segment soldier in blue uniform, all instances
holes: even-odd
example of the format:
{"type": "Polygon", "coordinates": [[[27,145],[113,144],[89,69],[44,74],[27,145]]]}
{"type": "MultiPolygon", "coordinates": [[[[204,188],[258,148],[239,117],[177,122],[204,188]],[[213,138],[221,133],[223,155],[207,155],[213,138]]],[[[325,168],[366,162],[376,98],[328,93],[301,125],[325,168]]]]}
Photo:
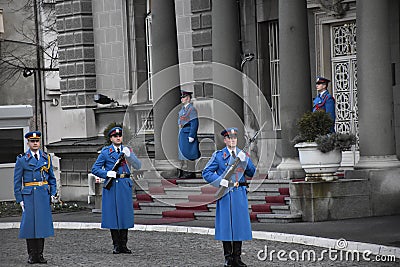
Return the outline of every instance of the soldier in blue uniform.
{"type": "Polygon", "coordinates": [[[317,95],[314,99],[313,104],[313,112],[319,111],[323,111],[327,112],[330,116],[333,122],[333,124],[331,128],[331,132],[334,132],[335,118],[336,118],[335,111],[335,102],[334,98],[330,95],[327,89],[330,80],[326,78],[318,76],[316,82],[317,95]]]}
{"type": "Polygon", "coordinates": [[[49,155],[40,149],[40,141],[41,133],[38,131],[32,131],[25,134],[28,144],[29,149],[23,154],[21,154],[17,157],[14,172],[14,193],[17,203],[19,203],[22,209],[22,217],[20,227],[19,238],[26,239],[27,243],[28,256],[28,263],[32,264],[37,263],[47,263],[43,256],[44,242],[45,237],[54,236],[54,232],[50,202],[57,202],[56,191],[56,181],[51,160],[49,155]]]}
{"type": "Polygon", "coordinates": [[[248,266],[241,261],[241,253],[242,241],[248,240],[252,240],[252,233],[249,213],[248,209],[247,186],[245,175],[251,177],[255,174],[256,169],[248,155],[237,147],[237,138],[238,128],[227,128],[220,133],[224,136],[224,141],[226,147],[213,153],[211,158],[202,172],[203,178],[209,183],[217,187],[225,181],[222,179],[237,156],[241,161],[236,170],[234,175],[230,178],[229,186],[224,196],[217,201],[215,224],[215,240],[222,240],[225,260],[224,266],[248,266]]]}
{"type": "Polygon", "coordinates": [[[101,227],[110,229],[113,242],[113,254],[125,253],[130,254],[131,250],[127,248],[128,234],[128,229],[134,227],[134,217],[132,193],[133,182],[130,177],[131,173],[129,168],[127,162],[136,169],[141,169],[141,163],[133,152],[131,148],[122,145],[122,128],[117,126],[108,131],[108,136],[112,144],[103,148],[92,168],[92,173],[101,178],[108,180],[113,178],[112,185],[110,189],[103,188],[102,195],[102,218],[101,227]],[[122,162],[117,171],[112,170],[114,165],[123,152],[125,158],[122,162]]]}
{"type": "Polygon", "coordinates": [[[198,143],[197,133],[199,124],[198,119],[197,111],[191,102],[191,98],[192,92],[182,91],[181,92],[181,99],[182,107],[179,112],[178,123],[179,128],[178,147],[178,156],[182,163],[180,174],[179,176],[182,178],[195,178],[194,168],[194,161],[200,157],[199,142],[198,143]],[[186,161],[187,168],[189,171],[183,171],[183,166],[186,161]]]}

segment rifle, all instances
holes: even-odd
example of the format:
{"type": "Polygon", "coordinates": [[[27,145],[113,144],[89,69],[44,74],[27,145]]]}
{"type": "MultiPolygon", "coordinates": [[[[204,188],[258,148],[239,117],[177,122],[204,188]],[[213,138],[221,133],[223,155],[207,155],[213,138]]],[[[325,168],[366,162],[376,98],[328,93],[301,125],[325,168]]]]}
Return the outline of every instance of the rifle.
{"type": "MultiPolygon", "coordinates": [[[[112,169],[112,171],[118,172],[117,171],[120,166],[122,162],[125,158],[125,154],[123,153],[121,153],[118,158],[112,169]]],[[[108,190],[111,188],[113,179],[116,179],[112,177],[107,177],[108,179],[106,183],[105,183],[103,187],[108,190]]]]}
{"type": "MultiPolygon", "coordinates": [[[[225,193],[226,190],[229,186],[230,178],[234,173],[240,162],[240,158],[236,156],[235,160],[228,170],[225,174],[223,178],[223,180],[226,180],[227,182],[227,186],[220,185],[219,189],[218,190],[215,194],[216,200],[220,199],[225,193]]],[[[241,150],[245,153],[247,153],[247,151],[252,143],[255,141],[258,135],[266,123],[266,121],[262,126],[255,134],[252,138],[250,138],[248,142],[244,148],[241,150]]]]}

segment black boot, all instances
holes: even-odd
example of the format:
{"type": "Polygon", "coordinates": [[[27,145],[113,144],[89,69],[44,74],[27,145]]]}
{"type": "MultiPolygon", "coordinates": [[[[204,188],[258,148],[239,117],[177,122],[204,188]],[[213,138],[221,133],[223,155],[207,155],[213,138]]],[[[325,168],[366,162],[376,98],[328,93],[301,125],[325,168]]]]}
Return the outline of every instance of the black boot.
{"type": "Polygon", "coordinates": [[[188,179],[192,179],[196,178],[196,174],[194,172],[182,171],[183,173],[181,177],[179,178],[188,179]]]}
{"type": "Polygon", "coordinates": [[[233,244],[233,266],[238,267],[247,267],[247,265],[246,264],[242,262],[241,257],[242,249],[241,251],[242,245],[242,241],[234,241],[233,244]]]}
{"type": "Polygon", "coordinates": [[[183,175],[183,170],[181,169],[177,169],[178,171],[178,176],[176,177],[181,178],[183,175]]]}
{"type": "Polygon", "coordinates": [[[34,264],[35,262],[35,252],[34,248],[35,246],[35,242],[34,244],[35,240],[33,239],[26,239],[27,245],[28,257],[28,261],[26,261],[30,264],[34,264]]]}
{"type": "Polygon", "coordinates": [[[232,242],[230,241],[221,241],[223,242],[224,256],[225,260],[224,265],[224,267],[231,267],[233,262],[232,247],[232,242]]]}
{"type": "Polygon", "coordinates": [[[36,263],[45,264],[47,264],[47,260],[43,258],[44,243],[45,239],[43,238],[38,238],[40,239],[36,239],[36,258],[36,263]]]}
{"type": "Polygon", "coordinates": [[[110,229],[111,235],[113,242],[113,254],[119,254],[121,253],[120,248],[120,237],[119,230],[115,229],[110,229]]]}
{"type": "Polygon", "coordinates": [[[119,229],[120,239],[120,244],[119,242],[120,248],[120,253],[130,254],[132,253],[130,249],[127,248],[128,234],[128,229],[121,229],[120,231],[119,229]]]}

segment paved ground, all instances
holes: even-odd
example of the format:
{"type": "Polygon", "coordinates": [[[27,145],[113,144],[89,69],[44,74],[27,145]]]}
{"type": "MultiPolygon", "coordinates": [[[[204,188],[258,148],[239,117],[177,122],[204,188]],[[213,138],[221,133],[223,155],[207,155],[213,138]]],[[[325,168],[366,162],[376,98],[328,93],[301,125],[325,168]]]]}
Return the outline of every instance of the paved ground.
{"type": "MultiPolygon", "coordinates": [[[[222,245],[211,236],[207,235],[180,233],[170,233],[130,231],[128,245],[133,251],[133,255],[113,255],[109,231],[103,230],[55,230],[55,237],[46,239],[45,248],[45,257],[48,261],[48,266],[222,266],[222,245]]],[[[316,247],[258,240],[254,240],[250,242],[244,242],[243,249],[244,254],[242,258],[250,266],[386,266],[399,266],[399,261],[395,263],[366,261],[362,259],[358,261],[349,256],[347,261],[344,252],[340,261],[340,252],[332,252],[330,258],[327,252],[321,254],[324,249],[316,247]],[[272,255],[272,263],[268,256],[264,261],[265,253],[259,253],[260,249],[265,251],[267,247],[267,255],[273,250],[277,251],[281,250],[287,253],[281,256],[287,261],[279,260],[276,251],[272,255]],[[305,251],[314,251],[317,259],[323,255],[322,260],[309,260],[306,253],[305,260],[301,261],[301,254],[305,251]],[[290,260],[296,258],[295,250],[299,253],[300,261],[290,260]]],[[[26,244],[24,240],[17,239],[18,229],[0,230],[1,237],[0,250],[0,260],[1,266],[27,266],[26,244]]],[[[376,260],[372,254],[369,259],[376,260]]]]}
{"type": "MultiPolygon", "coordinates": [[[[322,237],[335,239],[344,238],[348,240],[376,244],[398,247],[400,248],[400,215],[387,216],[352,219],[334,221],[318,222],[311,223],[307,222],[291,223],[252,223],[252,230],[295,234],[322,237]]],[[[101,214],[88,211],[53,214],[53,221],[58,222],[95,222],[99,223],[101,220],[101,214]]],[[[178,225],[214,228],[214,221],[193,221],[178,223],[174,223],[171,225],[178,225]]],[[[0,222],[19,222],[21,217],[7,217],[5,218],[0,218],[0,222]]],[[[135,215],[135,224],[146,224],[150,221],[135,215]]]]}
{"type": "MultiPolygon", "coordinates": [[[[46,239],[45,256],[48,260],[48,266],[194,266],[223,266],[222,243],[215,241],[213,235],[205,235],[186,233],[147,231],[130,231],[128,245],[133,251],[133,255],[113,255],[110,235],[109,231],[97,229],[87,230],[67,230],[60,227],[55,230],[55,237],[46,239]]],[[[256,223],[252,225],[254,231],[272,232],[275,236],[279,237],[280,233],[286,233],[291,236],[300,234],[315,240],[318,247],[301,245],[293,241],[285,242],[277,242],[275,238],[266,240],[254,239],[249,242],[244,242],[242,259],[250,266],[400,266],[400,258],[395,262],[377,262],[374,255],[367,255],[368,261],[363,259],[360,253],[358,261],[356,255],[332,250],[329,256],[329,250],[323,246],[324,239],[319,237],[334,239],[344,238],[348,241],[364,242],[360,248],[373,244],[375,248],[381,245],[396,247],[396,252],[400,252],[400,215],[324,222],[312,223],[305,222],[284,224],[280,223],[256,223]],[[308,259],[308,254],[315,252],[316,260],[308,259]],[[282,251],[282,258],[278,258],[278,251],[282,251]],[[298,252],[300,260],[295,260],[298,252]]],[[[18,229],[4,229],[0,229],[0,266],[28,266],[25,240],[18,239],[18,229]]],[[[62,225],[71,225],[71,222],[96,223],[101,222],[101,215],[87,211],[53,214],[53,222],[66,222],[62,225]]],[[[172,224],[177,226],[214,228],[214,221],[192,221],[172,224]]],[[[0,225],[9,222],[20,222],[20,217],[0,218],[0,225]]],[[[135,224],[141,224],[149,221],[136,215],[135,224]]]]}

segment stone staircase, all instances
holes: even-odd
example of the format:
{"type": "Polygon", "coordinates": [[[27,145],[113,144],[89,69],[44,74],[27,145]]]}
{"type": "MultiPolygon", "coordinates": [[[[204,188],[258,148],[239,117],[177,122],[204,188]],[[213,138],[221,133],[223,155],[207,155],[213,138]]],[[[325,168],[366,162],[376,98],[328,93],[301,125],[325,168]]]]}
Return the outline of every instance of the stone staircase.
{"type": "MultiPolygon", "coordinates": [[[[166,180],[160,177],[154,172],[144,172],[143,178],[135,180],[135,214],[139,215],[143,218],[151,219],[172,218],[189,218],[195,220],[214,220],[216,207],[214,195],[217,189],[207,184],[202,178],[192,179],[172,179],[166,180]]],[[[250,217],[253,222],[280,222],[285,223],[301,221],[301,214],[293,214],[290,210],[289,180],[267,180],[265,175],[261,175],[248,181],[250,183],[248,196],[250,217]]]]}

